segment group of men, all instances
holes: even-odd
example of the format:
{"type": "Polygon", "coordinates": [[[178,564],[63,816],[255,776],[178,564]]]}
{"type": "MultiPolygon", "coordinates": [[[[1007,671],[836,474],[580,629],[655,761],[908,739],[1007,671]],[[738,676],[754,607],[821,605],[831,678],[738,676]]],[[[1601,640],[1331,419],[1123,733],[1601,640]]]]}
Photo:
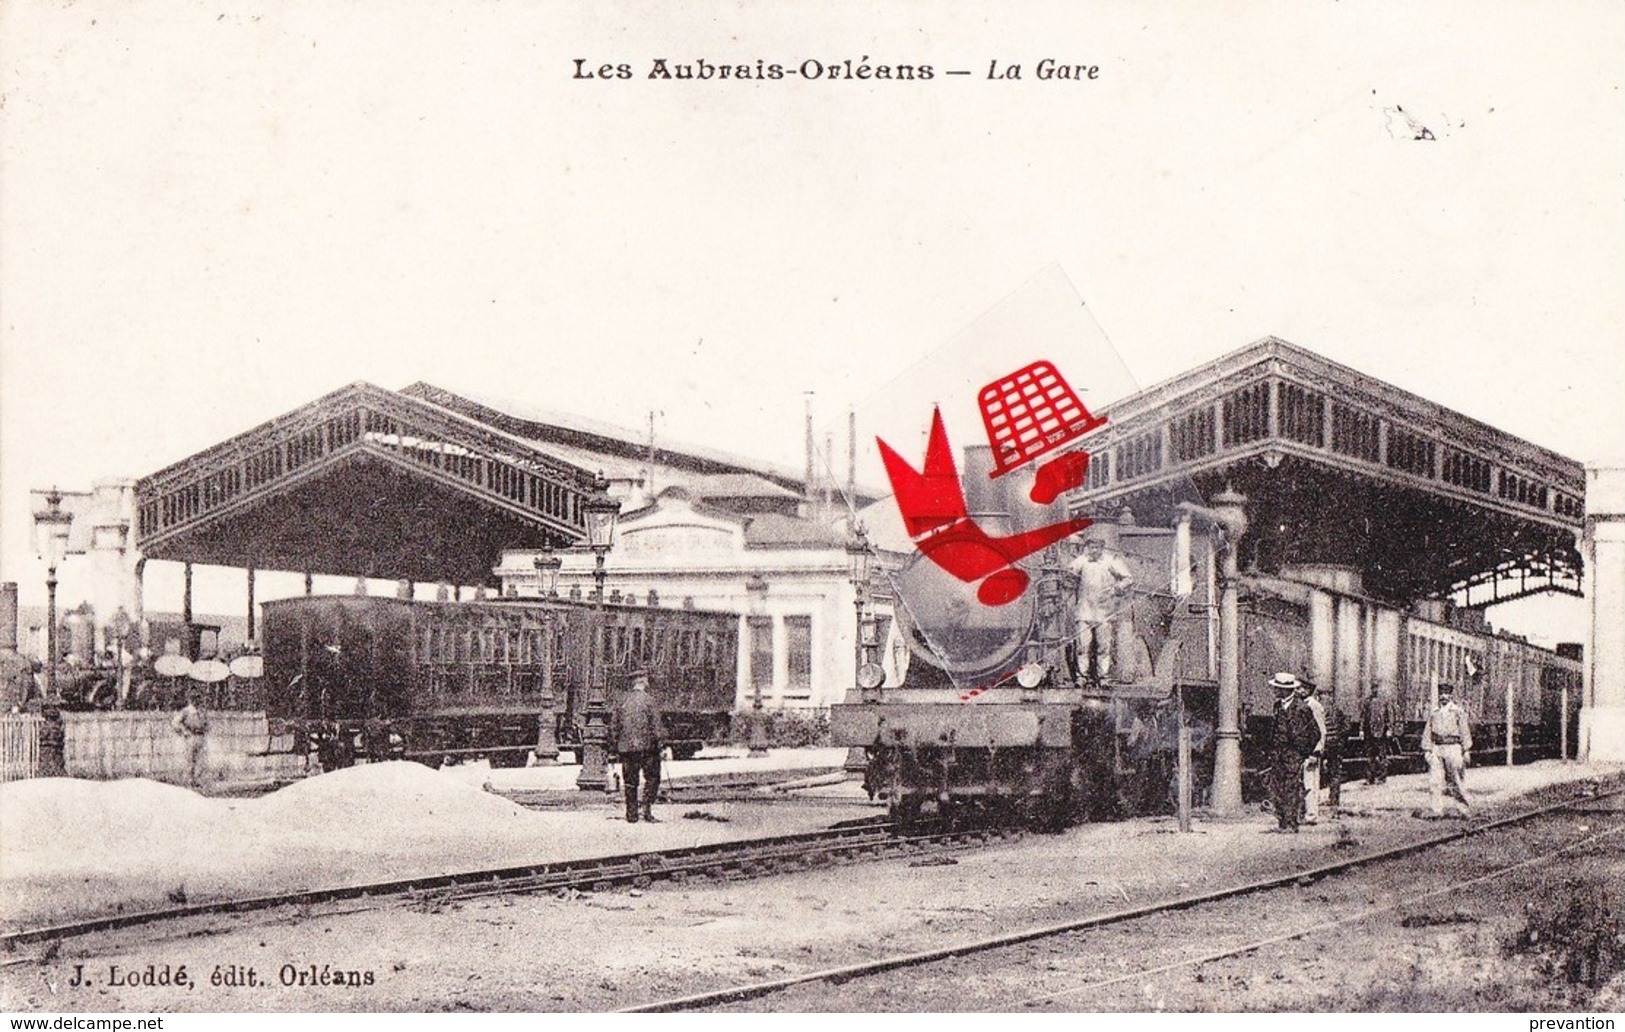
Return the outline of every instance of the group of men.
{"type": "MultiPolygon", "coordinates": [[[[1341,761],[1350,728],[1335,701],[1330,710],[1320,701],[1316,684],[1282,671],[1273,676],[1268,685],[1277,692],[1271,738],[1270,800],[1278,822],[1274,831],[1296,833],[1301,825],[1317,823],[1322,780],[1328,783],[1328,803],[1334,816],[1340,803],[1341,761]]],[[[1471,811],[1464,775],[1472,745],[1469,716],[1455,700],[1453,685],[1439,684],[1437,705],[1432,709],[1420,737],[1430,776],[1431,816],[1445,817],[1445,798],[1450,797],[1457,816],[1468,817],[1471,811]]],[[[1361,705],[1361,727],[1367,754],[1366,784],[1384,783],[1403,723],[1391,696],[1374,689],[1361,705]]]]}

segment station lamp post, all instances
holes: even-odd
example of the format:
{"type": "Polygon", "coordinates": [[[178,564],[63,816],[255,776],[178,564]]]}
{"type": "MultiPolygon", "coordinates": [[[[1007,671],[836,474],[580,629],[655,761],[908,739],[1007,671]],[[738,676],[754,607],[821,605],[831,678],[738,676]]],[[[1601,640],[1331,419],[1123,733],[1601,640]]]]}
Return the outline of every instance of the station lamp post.
{"type": "Polygon", "coordinates": [[[48,572],[46,581],[48,596],[47,631],[47,656],[45,666],[45,702],[50,705],[60,704],[56,682],[56,670],[58,657],[56,592],[58,566],[66,557],[72,520],[72,515],[61,510],[62,495],[53,487],[46,497],[46,508],[34,513],[35,548],[41,559],[46,563],[48,572]]]}
{"type": "Polygon", "coordinates": [[[864,701],[878,701],[878,689],[885,678],[883,670],[872,658],[871,649],[878,645],[876,620],[870,609],[870,578],[872,553],[866,530],[861,522],[854,521],[845,548],[849,562],[849,576],[854,588],[855,630],[854,673],[864,701]]]}
{"type": "Polygon", "coordinates": [[[548,598],[558,598],[557,585],[563,561],[549,544],[543,551],[542,555],[534,559],[534,565],[539,577],[541,596],[548,598]]]}
{"type": "MultiPolygon", "coordinates": [[[[752,707],[747,742],[749,756],[766,756],[770,750],[763,710],[762,687],[762,671],[755,670],[753,662],[750,673],[752,685],[752,707]]],[[[745,586],[750,601],[749,606],[752,624],[765,613],[765,599],[770,585],[759,571],[747,578],[745,586]]],[[[768,623],[768,633],[771,634],[771,623],[768,623]]],[[[754,645],[751,656],[754,660],[754,645]]],[[[753,635],[756,629],[753,625],[753,635]]]]}
{"type": "MultiPolygon", "coordinates": [[[[559,751],[556,723],[556,699],[553,692],[553,675],[556,657],[552,656],[555,638],[553,621],[560,618],[556,612],[544,611],[544,624],[542,642],[542,674],[541,711],[538,717],[536,756],[539,764],[551,766],[557,762],[559,751]]],[[[540,596],[549,599],[558,599],[557,582],[563,562],[549,543],[534,561],[540,584],[540,596]]]]}
{"type": "Polygon", "coordinates": [[[576,782],[580,790],[603,790],[607,784],[606,768],[607,704],[604,671],[607,659],[605,625],[603,617],[604,589],[607,577],[605,558],[613,543],[614,531],[621,503],[608,495],[608,481],[600,470],[594,482],[592,494],[583,500],[582,505],[587,534],[587,544],[595,556],[594,577],[594,605],[598,655],[593,671],[582,731],[582,767],[576,782]]]}

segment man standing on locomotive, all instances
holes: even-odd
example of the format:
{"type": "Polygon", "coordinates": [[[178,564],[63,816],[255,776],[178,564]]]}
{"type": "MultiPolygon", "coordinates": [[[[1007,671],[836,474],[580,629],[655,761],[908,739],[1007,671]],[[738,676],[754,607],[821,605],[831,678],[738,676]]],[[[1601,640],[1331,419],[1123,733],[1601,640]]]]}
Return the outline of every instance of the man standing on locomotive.
{"type": "Polygon", "coordinates": [[[645,670],[638,669],[631,672],[629,688],[612,710],[608,738],[608,748],[619,757],[623,778],[626,818],[630,824],[640,820],[639,796],[640,780],[646,782],[641,804],[641,819],[650,823],[661,822],[652,813],[652,805],[657,795],[661,776],[661,752],[664,742],[664,728],[658,707],[648,692],[649,677],[645,670]]]}
{"type": "Polygon", "coordinates": [[[1438,687],[1438,704],[1430,715],[1422,737],[1422,745],[1428,761],[1432,817],[1444,817],[1444,796],[1446,792],[1459,804],[1461,817],[1470,816],[1470,804],[1464,785],[1464,770],[1469,761],[1472,742],[1469,719],[1465,711],[1455,702],[1453,685],[1441,683],[1438,687]]]}
{"type": "Polygon", "coordinates": [[[1114,658],[1122,652],[1125,629],[1121,626],[1127,617],[1128,596],[1135,582],[1132,573],[1120,557],[1106,554],[1106,535],[1099,529],[1090,529],[1084,536],[1084,553],[1072,561],[1068,569],[1079,577],[1079,592],[1076,613],[1078,629],[1078,666],[1087,673],[1101,679],[1109,673],[1114,658]]]}

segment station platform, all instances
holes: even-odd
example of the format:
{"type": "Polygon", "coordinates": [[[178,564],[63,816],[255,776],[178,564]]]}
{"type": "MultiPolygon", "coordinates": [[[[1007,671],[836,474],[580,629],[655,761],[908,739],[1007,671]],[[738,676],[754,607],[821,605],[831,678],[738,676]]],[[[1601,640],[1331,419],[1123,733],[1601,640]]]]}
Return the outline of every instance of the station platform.
{"type": "MultiPolygon", "coordinates": [[[[435,771],[412,762],[360,766],[315,777],[258,798],[208,798],[184,788],[143,780],[98,782],[43,778],[0,785],[0,925],[16,928],[192,902],[355,885],[410,877],[589,858],[811,831],[882,812],[852,780],[810,785],[788,806],[781,796],[659,806],[660,824],[625,824],[619,797],[592,791],[573,808],[537,809],[519,805],[496,790],[547,790],[558,781],[574,782],[575,766],[493,771],[470,767],[435,771]]],[[[1174,854],[1223,856],[1247,866],[1283,851],[1337,847],[1352,835],[1370,842],[1425,837],[1442,829],[1410,814],[1428,809],[1425,775],[1396,775],[1383,785],[1345,784],[1342,811],[1295,836],[1261,835],[1275,820],[1256,806],[1223,819],[1197,812],[1192,834],[1180,834],[1169,816],[1079,827],[1060,835],[1030,837],[1011,847],[1058,864],[1057,896],[1067,894],[1065,870],[1090,871],[1088,883],[1121,885],[1151,875],[1174,854]]],[[[1568,782],[1625,779],[1625,766],[1545,761],[1517,767],[1473,768],[1467,779],[1481,815],[1568,782]]],[[[676,783],[696,770],[714,773],[773,770],[786,774],[838,766],[843,750],[786,750],[762,759],[730,755],[671,764],[676,783]]]]}

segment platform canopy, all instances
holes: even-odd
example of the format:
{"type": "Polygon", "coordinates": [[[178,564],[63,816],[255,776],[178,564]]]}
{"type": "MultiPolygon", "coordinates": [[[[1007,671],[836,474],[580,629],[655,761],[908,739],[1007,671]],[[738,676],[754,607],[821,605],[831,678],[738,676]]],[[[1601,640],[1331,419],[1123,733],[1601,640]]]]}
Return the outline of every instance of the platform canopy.
{"type": "Polygon", "coordinates": [[[512,401],[472,397],[419,381],[397,392],[366,383],[354,383],[147,476],[136,485],[137,547],[147,559],[432,583],[489,584],[504,551],[570,547],[586,540],[582,504],[601,472],[615,497],[645,500],[660,489],[680,487],[697,499],[764,520],[795,517],[808,493],[806,481],[794,472],[750,458],[652,436],[567,414],[534,410],[512,401]]]}
{"type": "Polygon", "coordinates": [[[1475,607],[1548,590],[1579,595],[1585,473],[1580,463],[1276,338],[1267,339],[1106,407],[1107,425],[1083,441],[1091,455],[1088,480],[1068,503],[1075,514],[1111,518],[1127,507],[1141,523],[1172,520],[1173,492],[1192,482],[1208,498],[1230,485],[1247,497],[1250,527],[1241,547],[1243,566],[1270,573],[1299,563],[1347,566],[1360,573],[1366,593],[1396,605],[1436,597],[1475,607]]]}
{"type": "Polygon", "coordinates": [[[148,559],[430,582],[485,584],[504,548],[565,547],[585,539],[582,502],[592,491],[596,471],[558,458],[528,441],[423,399],[365,383],[354,383],[141,479],[136,485],[137,547],[148,559]]]}

